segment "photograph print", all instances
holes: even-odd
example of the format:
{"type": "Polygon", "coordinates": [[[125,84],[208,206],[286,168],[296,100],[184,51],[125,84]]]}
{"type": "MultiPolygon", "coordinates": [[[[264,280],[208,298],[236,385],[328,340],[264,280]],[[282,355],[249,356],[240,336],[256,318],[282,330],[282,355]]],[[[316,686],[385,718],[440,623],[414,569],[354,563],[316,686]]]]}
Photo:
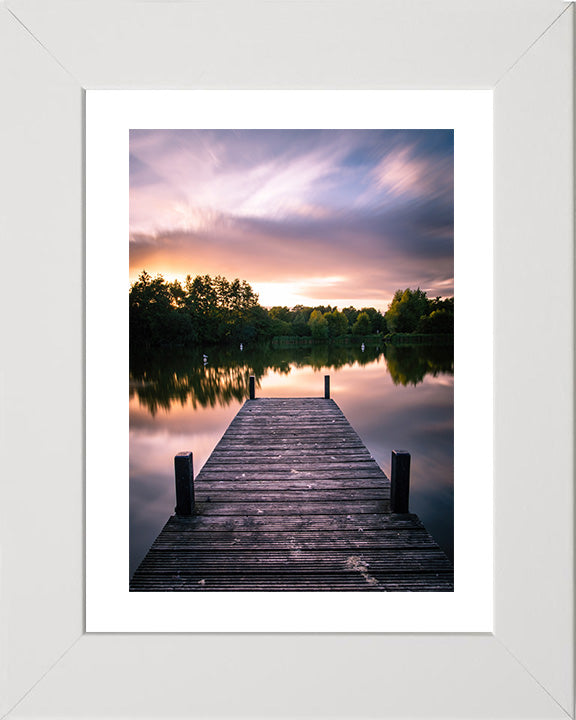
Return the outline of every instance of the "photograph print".
{"type": "Polygon", "coordinates": [[[130,507],[130,592],[379,592],[453,592],[454,583],[454,130],[280,130],[134,129],[130,131],[129,323],[130,507]]]}

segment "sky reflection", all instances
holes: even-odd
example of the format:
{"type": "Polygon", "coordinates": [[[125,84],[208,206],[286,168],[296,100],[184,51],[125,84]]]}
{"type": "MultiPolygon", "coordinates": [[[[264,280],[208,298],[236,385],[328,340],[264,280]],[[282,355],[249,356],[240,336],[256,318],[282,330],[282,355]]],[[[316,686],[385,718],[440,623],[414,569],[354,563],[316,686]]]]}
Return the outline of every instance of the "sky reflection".
{"type": "MultiPolygon", "coordinates": [[[[276,358],[272,366],[260,365],[259,396],[272,397],[323,396],[323,375],[331,374],[331,394],[380,466],[389,475],[391,449],[407,449],[412,455],[410,510],[419,515],[429,531],[449,555],[453,558],[453,378],[449,362],[444,371],[434,370],[434,362],[428,363],[432,371],[414,384],[395,384],[382,353],[376,353],[365,365],[351,357],[330,367],[290,361],[290,351],[284,351],[284,363],[276,358]]],[[[134,391],[130,400],[130,564],[132,573],[174,509],[173,456],[184,450],[193,450],[195,471],[199,471],[244,401],[228,395],[225,403],[203,406],[189,397],[169,404],[169,409],[158,409],[151,414],[148,394],[143,402],[134,391]]],[[[204,367],[183,363],[178,370],[192,375],[205,372],[204,367]]],[[[151,364],[147,376],[162,377],[160,370],[155,373],[151,364]]],[[[418,366],[419,362],[409,361],[408,369],[418,366]]],[[[163,373],[168,376],[175,373],[164,367],[163,373]]],[[[248,363],[245,371],[249,374],[254,363],[248,363]]]]}

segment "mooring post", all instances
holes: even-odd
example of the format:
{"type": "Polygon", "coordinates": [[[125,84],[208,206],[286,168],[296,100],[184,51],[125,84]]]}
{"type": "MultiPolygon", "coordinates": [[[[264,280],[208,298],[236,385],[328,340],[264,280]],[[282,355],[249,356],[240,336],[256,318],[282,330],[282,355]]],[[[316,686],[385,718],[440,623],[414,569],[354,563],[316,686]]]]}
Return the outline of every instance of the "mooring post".
{"type": "Polygon", "coordinates": [[[175,511],[178,516],[191,516],[195,505],[194,495],[193,458],[192,452],[180,452],[174,457],[175,473],[176,503],[175,511]]]}
{"type": "Polygon", "coordinates": [[[254,401],[255,397],[255,376],[250,376],[249,379],[249,399],[254,401]]]}
{"type": "Polygon", "coordinates": [[[410,461],[410,453],[403,451],[397,451],[393,450],[391,458],[391,512],[396,513],[409,513],[409,508],[410,461]]]}
{"type": "Polygon", "coordinates": [[[329,375],[325,375],[324,380],[324,398],[326,399],[330,399],[330,377],[329,375]]]}

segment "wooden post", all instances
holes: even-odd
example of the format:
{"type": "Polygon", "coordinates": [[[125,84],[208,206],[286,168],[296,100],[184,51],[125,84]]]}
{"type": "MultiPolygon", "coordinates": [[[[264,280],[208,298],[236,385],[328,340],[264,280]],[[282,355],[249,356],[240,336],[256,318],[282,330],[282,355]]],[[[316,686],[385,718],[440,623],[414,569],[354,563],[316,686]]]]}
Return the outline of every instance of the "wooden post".
{"type": "Polygon", "coordinates": [[[255,376],[250,376],[249,381],[249,399],[254,401],[255,397],[255,376]]]}
{"type": "Polygon", "coordinates": [[[324,398],[326,399],[330,399],[330,377],[329,375],[325,375],[324,380],[324,398]]]}
{"type": "Polygon", "coordinates": [[[396,513],[409,513],[409,508],[410,461],[410,454],[405,451],[397,451],[393,450],[391,458],[391,512],[396,513]]]}
{"type": "Polygon", "coordinates": [[[192,452],[180,452],[174,457],[175,473],[176,501],[175,513],[179,516],[191,516],[195,505],[194,495],[193,466],[193,457],[192,452]]]}

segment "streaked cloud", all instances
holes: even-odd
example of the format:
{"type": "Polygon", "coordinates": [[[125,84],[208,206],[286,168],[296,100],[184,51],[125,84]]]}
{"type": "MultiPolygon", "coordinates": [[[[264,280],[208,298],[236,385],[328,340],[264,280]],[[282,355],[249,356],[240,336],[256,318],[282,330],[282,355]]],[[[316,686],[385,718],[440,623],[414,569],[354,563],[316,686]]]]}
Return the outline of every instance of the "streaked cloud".
{"type": "MultiPolygon", "coordinates": [[[[309,131],[303,130],[235,131],[192,130],[172,131],[133,131],[130,140],[130,263],[132,280],[143,268],[169,277],[209,273],[243,278],[255,286],[275,290],[316,303],[347,304],[379,304],[384,310],[396,288],[421,286],[432,295],[450,295],[453,287],[453,136],[451,131],[309,131]],[[318,281],[337,277],[338,282],[318,281]]],[[[262,290],[261,301],[267,304],[262,290]]]]}

